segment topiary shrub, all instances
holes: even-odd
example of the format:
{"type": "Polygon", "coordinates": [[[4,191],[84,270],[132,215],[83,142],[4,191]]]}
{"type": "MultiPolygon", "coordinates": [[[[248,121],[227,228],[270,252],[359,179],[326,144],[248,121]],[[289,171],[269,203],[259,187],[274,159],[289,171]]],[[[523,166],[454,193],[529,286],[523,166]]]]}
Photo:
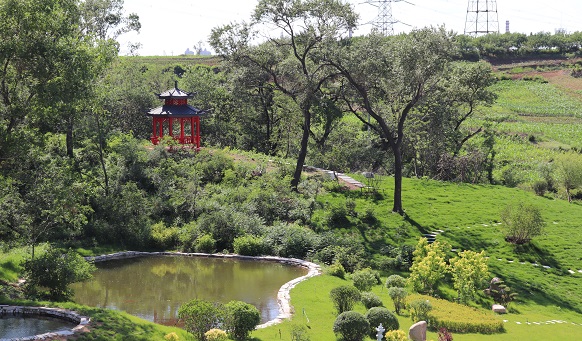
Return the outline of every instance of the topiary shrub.
{"type": "Polygon", "coordinates": [[[375,272],[369,268],[365,268],[367,269],[360,270],[353,273],[352,278],[354,285],[358,290],[363,291],[370,291],[372,287],[378,283],[377,277],[375,272]]]}
{"type": "Polygon", "coordinates": [[[216,250],[216,240],[209,234],[205,234],[196,239],[195,248],[195,252],[204,253],[214,253],[216,250]]]}
{"type": "Polygon", "coordinates": [[[375,293],[369,292],[363,292],[361,295],[360,301],[362,302],[364,306],[368,309],[375,307],[379,307],[383,306],[383,304],[380,298],[375,293]]]}
{"type": "Polygon", "coordinates": [[[406,279],[401,276],[397,275],[392,275],[388,277],[386,281],[386,287],[388,288],[397,287],[402,288],[406,286],[406,279]]]}
{"type": "Polygon", "coordinates": [[[250,332],[260,323],[260,313],[256,307],[250,304],[240,301],[231,301],[225,305],[225,315],[224,326],[235,340],[245,340],[250,332]]]}
{"type": "Polygon", "coordinates": [[[342,264],[337,261],[331,265],[326,269],[327,274],[343,279],[345,279],[345,270],[342,264]]]}
{"type": "Polygon", "coordinates": [[[233,244],[234,251],[236,254],[248,256],[258,256],[263,254],[264,247],[264,243],[263,238],[250,235],[246,235],[241,237],[235,238],[233,244]]]}
{"type": "Polygon", "coordinates": [[[206,341],[226,341],[228,340],[228,336],[226,332],[222,330],[218,329],[212,329],[203,334],[205,335],[206,341]]]}
{"type": "Polygon", "coordinates": [[[353,311],[345,311],[338,316],[335,321],[333,326],[333,330],[335,334],[340,334],[344,341],[360,341],[364,339],[369,332],[370,328],[370,325],[367,319],[361,314],[357,312],[353,311]]]}
{"type": "Polygon", "coordinates": [[[369,323],[370,327],[369,334],[371,338],[374,338],[376,333],[376,329],[381,323],[386,330],[397,330],[399,327],[399,323],[397,317],[393,314],[386,308],[382,307],[375,307],[370,309],[366,312],[365,317],[369,323]]]}
{"type": "Polygon", "coordinates": [[[397,287],[390,287],[388,290],[388,294],[393,301],[396,314],[400,314],[400,311],[405,308],[405,301],[408,294],[405,288],[397,287]]]}
{"type": "Polygon", "coordinates": [[[391,330],[393,331],[388,331],[385,335],[385,337],[386,341],[408,341],[408,337],[406,333],[404,331],[400,330],[391,330]]]}
{"type": "Polygon", "coordinates": [[[428,322],[429,318],[429,314],[432,309],[432,306],[428,300],[422,299],[412,301],[409,305],[410,316],[413,322],[426,321],[428,322]]]}
{"type": "Polygon", "coordinates": [[[351,310],[353,306],[356,302],[360,300],[360,293],[358,289],[353,286],[342,286],[334,288],[330,292],[330,296],[339,315],[340,313],[351,310]]]}

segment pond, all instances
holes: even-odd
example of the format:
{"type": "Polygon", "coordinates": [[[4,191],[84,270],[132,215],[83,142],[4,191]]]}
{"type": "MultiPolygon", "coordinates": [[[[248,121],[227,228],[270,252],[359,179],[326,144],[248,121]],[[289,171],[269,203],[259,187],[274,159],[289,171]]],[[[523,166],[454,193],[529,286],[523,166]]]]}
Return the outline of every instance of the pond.
{"type": "Polygon", "coordinates": [[[162,256],[149,256],[96,263],[97,270],[91,280],[73,285],[75,302],[86,305],[123,311],[147,320],[166,325],[176,325],[178,308],[183,304],[195,298],[226,303],[232,300],[239,300],[252,304],[258,308],[261,313],[261,324],[277,317],[278,313],[277,293],[280,287],[289,281],[307,274],[307,269],[275,262],[235,259],[196,257],[162,256]]]}
{"type": "Polygon", "coordinates": [[[28,337],[51,332],[69,331],[78,324],[56,318],[41,316],[26,316],[28,317],[5,315],[7,316],[0,317],[0,340],[7,340],[28,337]]]}

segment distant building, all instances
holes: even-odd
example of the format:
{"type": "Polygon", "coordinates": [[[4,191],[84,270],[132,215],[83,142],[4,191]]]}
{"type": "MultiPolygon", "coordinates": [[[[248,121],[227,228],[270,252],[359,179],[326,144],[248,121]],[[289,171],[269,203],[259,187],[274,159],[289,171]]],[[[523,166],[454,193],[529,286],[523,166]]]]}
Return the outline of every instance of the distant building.
{"type": "Polygon", "coordinates": [[[204,50],[203,48],[200,52],[200,55],[211,55],[212,53],[204,48],[204,50]]]}
{"type": "MultiPolygon", "coordinates": [[[[188,47],[184,53],[184,55],[195,55],[197,54],[196,51],[192,51],[188,47]]],[[[199,55],[212,55],[212,53],[204,48],[205,49],[200,50],[199,55]]]]}
{"type": "Polygon", "coordinates": [[[186,55],[195,55],[195,52],[190,50],[188,47],[184,53],[186,55]]]}

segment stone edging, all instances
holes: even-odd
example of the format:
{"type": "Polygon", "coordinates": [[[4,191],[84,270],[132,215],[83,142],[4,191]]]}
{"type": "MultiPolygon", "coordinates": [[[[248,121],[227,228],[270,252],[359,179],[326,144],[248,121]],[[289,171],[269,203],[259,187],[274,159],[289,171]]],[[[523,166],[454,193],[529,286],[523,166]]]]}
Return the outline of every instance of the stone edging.
{"type": "MultiPolygon", "coordinates": [[[[38,340],[51,340],[57,337],[66,336],[70,336],[83,329],[90,321],[89,317],[82,316],[75,312],[65,309],[58,308],[40,307],[18,306],[0,305],[0,314],[4,316],[8,314],[17,315],[25,315],[48,316],[77,323],[78,325],[70,330],[53,332],[18,338],[19,341],[38,340]]],[[[7,339],[0,339],[1,340],[9,340],[7,339]]]]}
{"type": "Polygon", "coordinates": [[[155,255],[172,256],[202,257],[213,258],[241,259],[248,260],[258,260],[275,262],[298,266],[308,269],[308,273],[305,275],[292,280],[284,284],[278,291],[277,297],[279,308],[279,315],[274,319],[258,326],[257,329],[271,326],[283,322],[283,320],[291,318],[293,313],[293,309],[290,304],[290,290],[296,286],[297,284],[310,278],[321,274],[321,267],[317,264],[299,259],[270,256],[265,256],[257,257],[232,254],[217,254],[195,253],[169,252],[149,252],[128,251],[93,257],[85,257],[86,261],[101,262],[111,260],[155,255]]]}

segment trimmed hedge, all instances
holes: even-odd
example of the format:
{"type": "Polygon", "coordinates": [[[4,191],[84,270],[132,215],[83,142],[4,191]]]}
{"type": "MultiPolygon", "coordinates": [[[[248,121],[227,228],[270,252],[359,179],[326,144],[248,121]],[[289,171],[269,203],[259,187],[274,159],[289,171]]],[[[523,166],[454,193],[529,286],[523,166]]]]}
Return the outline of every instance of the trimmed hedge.
{"type": "Polygon", "coordinates": [[[504,328],[502,320],[497,317],[493,313],[440,299],[424,295],[416,294],[408,296],[408,302],[419,300],[428,300],[433,308],[429,315],[429,325],[431,329],[437,330],[441,328],[446,328],[449,332],[466,333],[475,333],[488,334],[504,332],[504,328]]]}

